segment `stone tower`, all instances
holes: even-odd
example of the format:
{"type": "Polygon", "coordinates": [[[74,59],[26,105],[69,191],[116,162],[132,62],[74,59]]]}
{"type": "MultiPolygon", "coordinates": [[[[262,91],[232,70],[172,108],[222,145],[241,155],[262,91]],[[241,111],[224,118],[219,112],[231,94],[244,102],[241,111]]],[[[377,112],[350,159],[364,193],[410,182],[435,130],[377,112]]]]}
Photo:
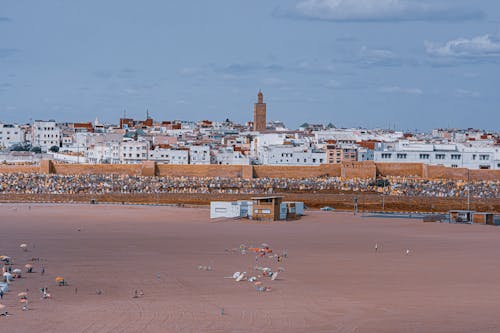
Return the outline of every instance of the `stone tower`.
{"type": "Polygon", "coordinates": [[[263,98],[263,94],[260,90],[258,94],[258,99],[257,103],[254,104],[254,114],[253,129],[254,131],[263,132],[266,130],[266,103],[264,103],[263,98]]]}

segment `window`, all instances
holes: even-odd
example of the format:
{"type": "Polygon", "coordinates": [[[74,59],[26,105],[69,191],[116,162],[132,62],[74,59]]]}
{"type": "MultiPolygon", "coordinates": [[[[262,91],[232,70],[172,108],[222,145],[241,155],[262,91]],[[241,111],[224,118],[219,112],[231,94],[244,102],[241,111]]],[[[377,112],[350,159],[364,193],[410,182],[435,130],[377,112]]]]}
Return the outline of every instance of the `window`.
{"type": "Polygon", "coordinates": [[[419,158],[422,159],[429,159],[430,155],[428,154],[419,154],[419,158]]]}
{"type": "Polygon", "coordinates": [[[405,159],[407,158],[407,154],[405,153],[398,153],[397,156],[398,159],[405,159]]]}
{"type": "Polygon", "coordinates": [[[461,155],[459,154],[451,154],[451,159],[454,160],[459,160],[461,159],[461,155]]]}
{"type": "Polygon", "coordinates": [[[445,154],[436,154],[435,157],[437,160],[444,160],[445,158],[445,154]]]}
{"type": "Polygon", "coordinates": [[[382,159],[390,159],[392,155],[391,153],[382,153],[381,156],[382,159]]]}
{"type": "Polygon", "coordinates": [[[458,168],[458,165],[456,164],[452,164],[451,167],[454,168],[458,168]]]}
{"type": "Polygon", "coordinates": [[[476,160],[476,154],[473,154],[472,157],[473,160],[476,160]]]}
{"type": "Polygon", "coordinates": [[[489,155],[479,155],[479,160],[484,160],[482,161],[489,160],[489,155]]]}

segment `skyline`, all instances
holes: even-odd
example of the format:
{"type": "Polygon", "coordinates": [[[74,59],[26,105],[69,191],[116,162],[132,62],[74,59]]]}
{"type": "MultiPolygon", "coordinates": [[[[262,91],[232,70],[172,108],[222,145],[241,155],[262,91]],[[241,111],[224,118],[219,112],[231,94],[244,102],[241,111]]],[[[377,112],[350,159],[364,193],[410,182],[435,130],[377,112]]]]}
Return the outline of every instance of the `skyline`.
{"type": "Polygon", "coordinates": [[[130,1],[67,3],[56,0],[16,3],[0,0],[0,120],[25,124],[30,119],[92,120],[96,117],[105,122],[115,122],[126,110],[129,117],[142,118],[148,109],[153,119],[218,120],[229,119],[241,123],[251,120],[253,104],[259,89],[264,92],[269,120],[281,120],[292,129],[303,123],[333,123],[339,127],[395,127],[400,130],[428,130],[441,127],[478,128],[498,131],[499,111],[500,98],[495,89],[500,83],[498,64],[500,60],[500,4],[492,0],[470,1],[435,1],[379,0],[376,7],[373,0],[315,0],[257,1],[250,3],[237,3],[226,0],[210,3],[150,1],[139,6],[130,1]]]}

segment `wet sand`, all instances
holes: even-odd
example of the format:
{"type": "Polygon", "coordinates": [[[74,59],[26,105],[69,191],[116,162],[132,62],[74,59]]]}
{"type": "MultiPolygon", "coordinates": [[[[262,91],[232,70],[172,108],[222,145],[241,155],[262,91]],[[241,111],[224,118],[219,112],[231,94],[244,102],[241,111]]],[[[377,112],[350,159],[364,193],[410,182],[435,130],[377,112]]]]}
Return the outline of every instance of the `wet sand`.
{"type": "Polygon", "coordinates": [[[35,272],[13,282],[10,290],[1,302],[13,316],[0,317],[0,331],[19,332],[330,332],[500,332],[498,309],[500,305],[500,228],[490,226],[425,223],[415,220],[364,218],[347,213],[313,211],[299,221],[258,224],[253,222],[210,220],[208,209],[139,206],[73,205],[45,206],[45,205],[0,205],[0,253],[14,257],[14,267],[23,267],[33,257],[40,257],[41,262],[34,262],[35,272]],[[238,282],[223,278],[237,271],[253,272],[255,256],[226,252],[225,248],[237,248],[240,244],[257,245],[268,242],[275,251],[288,250],[288,259],[279,265],[270,259],[260,259],[257,265],[286,268],[277,281],[262,280],[273,290],[266,293],[258,293],[249,282],[238,282]],[[22,312],[16,294],[29,288],[31,310],[22,312]],[[41,301],[39,288],[48,287],[54,299],[41,301]],[[70,286],[58,287],[53,279],[61,274],[70,286]],[[211,265],[214,271],[199,271],[198,265],[211,265]],[[29,244],[29,252],[23,252],[18,246],[22,243],[29,244]],[[135,289],[144,291],[144,296],[132,298],[135,289]],[[47,272],[42,276],[39,269],[43,263],[47,272]],[[102,289],[103,295],[97,295],[95,289],[102,289]],[[373,251],[378,242],[379,252],[373,251]]]}

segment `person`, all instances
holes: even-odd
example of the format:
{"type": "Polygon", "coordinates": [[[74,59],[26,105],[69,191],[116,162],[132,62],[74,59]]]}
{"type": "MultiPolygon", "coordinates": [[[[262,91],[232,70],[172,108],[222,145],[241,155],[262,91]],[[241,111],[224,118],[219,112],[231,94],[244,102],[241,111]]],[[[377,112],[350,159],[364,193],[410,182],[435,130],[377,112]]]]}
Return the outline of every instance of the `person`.
{"type": "Polygon", "coordinates": [[[0,299],[3,299],[4,292],[3,289],[0,288],[0,299]]]}
{"type": "Polygon", "coordinates": [[[41,267],[41,275],[44,275],[45,271],[45,268],[43,264],[41,267]]]}
{"type": "Polygon", "coordinates": [[[138,298],[138,290],[136,290],[135,289],[133,298],[138,298]]]}
{"type": "Polygon", "coordinates": [[[378,243],[376,243],[375,246],[375,252],[378,252],[378,243]]]}

